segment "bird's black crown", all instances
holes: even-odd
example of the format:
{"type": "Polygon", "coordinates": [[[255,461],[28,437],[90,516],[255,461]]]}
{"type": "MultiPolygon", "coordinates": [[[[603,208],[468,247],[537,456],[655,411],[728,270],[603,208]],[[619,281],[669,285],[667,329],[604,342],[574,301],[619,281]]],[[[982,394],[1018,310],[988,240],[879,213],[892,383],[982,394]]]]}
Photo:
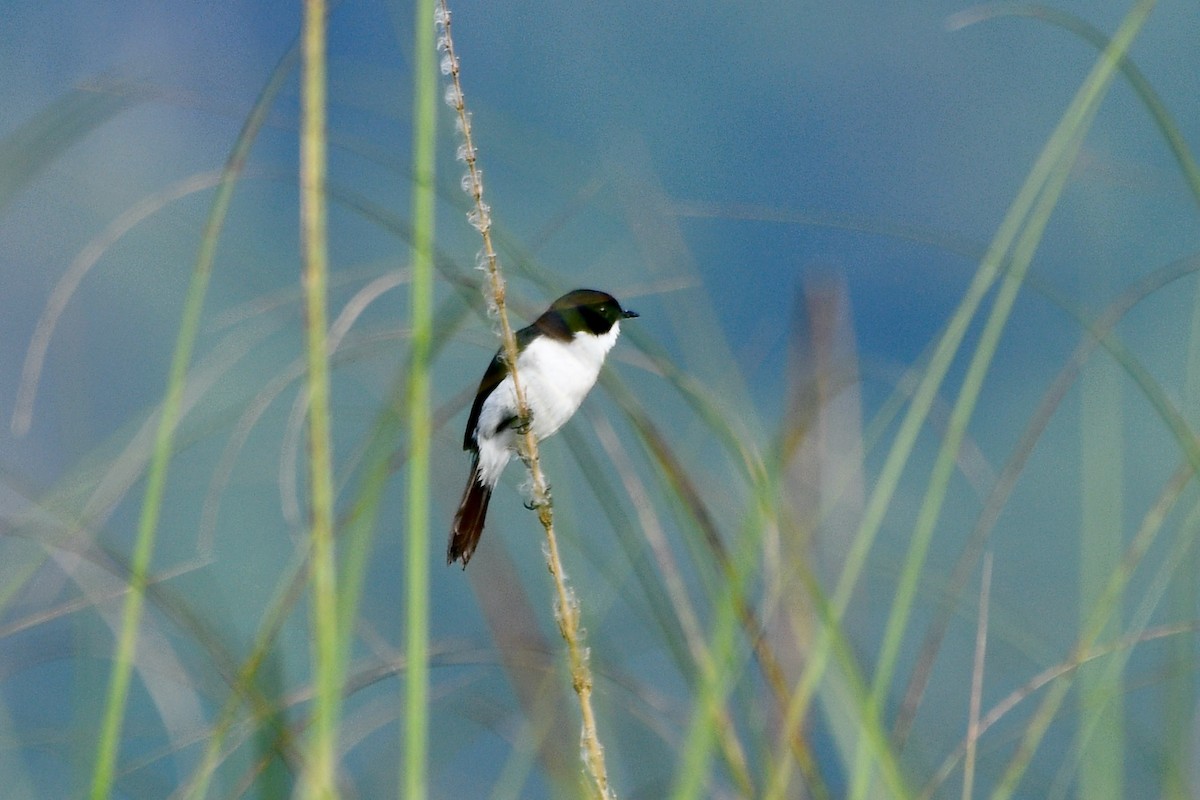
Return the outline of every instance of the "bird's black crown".
{"type": "Polygon", "coordinates": [[[576,333],[587,332],[596,335],[607,334],[620,319],[638,317],[636,312],[624,309],[614,297],[604,292],[590,289],[576,289],[557,299],[535,324],[544,333],[557,338],[569,338],[576,333]]]}

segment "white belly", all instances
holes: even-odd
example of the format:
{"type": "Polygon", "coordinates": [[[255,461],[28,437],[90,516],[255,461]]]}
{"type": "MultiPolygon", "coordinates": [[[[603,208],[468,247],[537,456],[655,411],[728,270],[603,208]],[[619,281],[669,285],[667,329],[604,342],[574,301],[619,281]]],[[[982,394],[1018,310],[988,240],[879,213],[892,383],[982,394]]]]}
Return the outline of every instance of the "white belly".
{"type": "MultiPolygon", "coordinates": [[[[518,374],[532,417],[532,430],[538,441],[552,435],[575,413],[596,381],[606,355],[615,343],[620,325],[616,324],[604,336],[580,335],[568,343],[542,336],[530,343],[518,358],[518,374]]],[[[515,412],[516,404],[511,375],[499,385],[481,408],[476,434],[480,449],[481,479],[493,486],[516,447],[514,431],[511,426],[497,434],[496,428],[515,412]]]]}

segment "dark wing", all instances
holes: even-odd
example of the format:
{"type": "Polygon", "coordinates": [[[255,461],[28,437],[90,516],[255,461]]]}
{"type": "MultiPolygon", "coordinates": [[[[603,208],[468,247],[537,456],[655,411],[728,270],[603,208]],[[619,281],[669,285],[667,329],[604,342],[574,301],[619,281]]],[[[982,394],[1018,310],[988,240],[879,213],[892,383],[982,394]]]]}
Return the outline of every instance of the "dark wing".
{"type": "MultiPolygon", "coordinates": [[[[463,450],[476,451],[475,431],[483,404],[492,391],[508,376],[508,367],[502,349],[497,351],[484,374],[477,391],[467,422],[464,434],[463,450]]],[[[531,325],[515,332],[518,352],[523,350],[539,331],[536,325],[531,325]]],[[[512,420],[502,422],[498,429],[503,429],[508,422],[515,421],[515,415],[512,420]]]]}
{"type": "Polygon", "coordinates": [[[475,437],[475,431],[483,403],[486,399],[507,374],[508,370],[502,352],[498,351],[491,361],[480,383],[468,418],[463,441],[463,450],[478,451],[475,437]]]}

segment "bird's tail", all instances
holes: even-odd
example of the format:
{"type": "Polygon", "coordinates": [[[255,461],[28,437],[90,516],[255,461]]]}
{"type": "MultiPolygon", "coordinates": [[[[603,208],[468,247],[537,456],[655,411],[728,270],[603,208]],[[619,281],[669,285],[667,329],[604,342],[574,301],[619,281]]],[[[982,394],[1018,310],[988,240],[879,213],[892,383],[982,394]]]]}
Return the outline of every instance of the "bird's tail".
{"type": "Polygon", "coordinates": [[[493,491],[480,481],[478,454],[474,454],[470,477],[455,515],[447,549],[447,566],[461,559],[464,570],[471,557],[482,534],[489,502],[493,491]]]}

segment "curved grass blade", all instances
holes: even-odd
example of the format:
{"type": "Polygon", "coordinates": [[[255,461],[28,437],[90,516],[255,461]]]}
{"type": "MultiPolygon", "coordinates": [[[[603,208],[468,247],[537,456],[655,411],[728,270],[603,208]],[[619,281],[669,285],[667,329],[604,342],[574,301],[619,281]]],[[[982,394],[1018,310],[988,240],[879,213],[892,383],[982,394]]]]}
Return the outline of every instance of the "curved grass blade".
{"type": "Polygon", "coordinates": [[[150,97],[146,93],[111,92],[98,89],[76,89],[64,95],[0,140],[0,213],[17,194],[72,145],[131,106],[150,97]]]}
{"type": "MultiPolygon", "coordinates": [[[[1181,131],[1161,98],[1126,51],[1119,56],[1118,66],[1159,128],[1172,152],[1195,200],[1200,204],[1200,169],[1181,131]]],[[[954,28],[997,17],[1010,16],[1025,16],[1044,21],[1066,29],[1102,52],[1109,48],[1111,41],[1105,33],[1074,14],[1037,3],[1003,3],[963,10],[950,18],[949,25],[954,28]]]]}
{"type": "MultiPolygon", "coordinates": [[[[989,252],[1007,252],[1011,240],[1012,258],[970,363],[926,489],[886,628],[872,691],[872,700],[879,709],[891,684],[897,658],[932,535],[938,521],[957,454],[1008,317],[1049,218],[1058,201],[1083,138],[1115,74],[1118,59],[1129,47],[1153,5],[1152,0],[1134,7],[1072,101],[1022,191],[1036,196],[1027,217],[1019,222],[1019,236],[1015,227],[1010,241],[999,235],[989,252]],[[1039,166],[1045,166],[1044,180],[1033,181],[1039,166]]],[[[862,798],[869,789],[865,748],[856,761],[853,797],[862,798]]]]}
{"type": "Polygon", "coordinates": [[[97,741],[97,754],[92,776],[91,796],[96,800],[107,798],[111,791],[143,602],[144,586],[152,553],[174,435],[217,245],[237,180],[241,173],[251,145],[263,124],[269,104],[282,84],[286,70],[280,65],[246,121],[227,162],[208,217],[187,293],[167,384],[167,388],[147,477],[147,484],[131,568],[131,590],[126,600],[122,628],[106,700],[105,715],[97,741]]]}

